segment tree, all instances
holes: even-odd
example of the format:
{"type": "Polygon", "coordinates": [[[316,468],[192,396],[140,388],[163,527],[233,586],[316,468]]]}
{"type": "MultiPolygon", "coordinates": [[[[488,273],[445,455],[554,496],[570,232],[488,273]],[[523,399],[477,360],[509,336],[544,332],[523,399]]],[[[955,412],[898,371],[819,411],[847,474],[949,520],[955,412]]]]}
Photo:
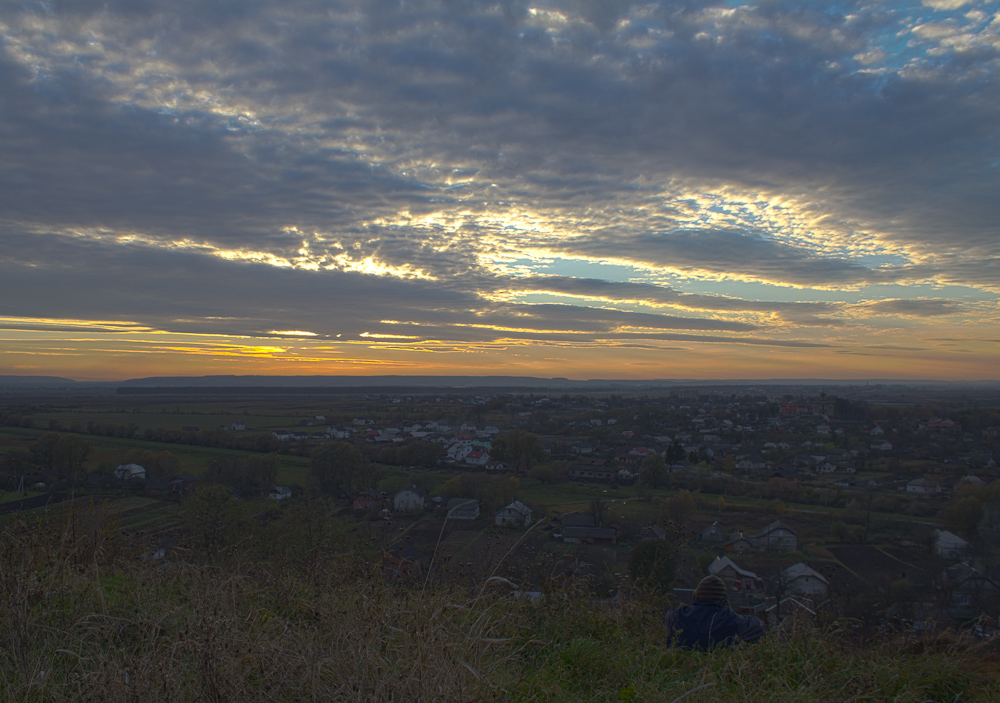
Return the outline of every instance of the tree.
{"type": "Polygon", "coordinates": [[[985,486],[963,485],[957,490],[954,496],[941,510],[939,515],[948,529],[955,530],[975,539],[979,538],[980,528],[988,528],[995,520],[994,516],[1000,508],[1000,480],[996,480],[985,486]]]}
{"type": "Polygon", "coordinates": [[[488,512],[505,505],[515,499],[519,488],[519,481],[516,477],[508,475],[488,477],[482,474],[472,473],[463,473],[448,480],[443,486],[441,492],[445,498],[472,498],[482,502],[484,509],[488,512]]]}
{"type": "Polygon", "coordinates": [[[661,593],[668,593],[675,577],[677,567],[675,546],[666,540],[652,539],[640,542],[632,551],[629,560],[629,574],[633,582],[639,586],[653,589],[661,593]]]}
{"type": "Polygon", "coordinates": [[[529,477],[547,484],[556,483],[563,481],[567,478],[570,464],[570,462],[564,461],[552,461],[534,465],[528,473],[529,477]]]}
{"type": "Polygon", "coordinates": [[[667,518],[677,523],[684,523],[698,509],[694,498],[689,491],[683,490],[661,502],[662,509],[667,518]]]}
{"type": "Polygon", "coordinates": [[[168,477],[178,473],[179,462],[175,455],[168,451],[162,451],[156,458],[152,468],[155,468],[155,475],[161,477],[168,477]]]}
{"type": "Polygon", "coordinates": [[[530,470],[532,466],[547,459],[548,454],[539,439],[538,435],[521,430],[512,430],[494,439],[491,443],[490,453],[517,471],[526,472],[530,470]]]}
{"type": "Polygon", "coordinates": [[[136,464],[146,469],[148,478],[155,472],[156,456],[152,451],[141,449],[132,449],[125,454],[120,463],[123,464],[136,464]]]}
{"type": "Polygon", "coordinates": [[[418,441],[407,444],[400,448],[399,453],[399,463],[403,465],[418,466],[426,468],[433,468],[437,463],[445,454],[445,449],[441,445],[430,442],[422,441],[418,441]]]}
{"type": "Polygon", "coordinates": [[[786,570],[779,568],[777,571],[764,578],[767,590],[775,600],[775,618],[780,624],[782,617],[782,602],[786,597],[789,592],[791,580],[789,575],[786,570]]]}
{"type": "Polygon", "coordinates": [[[352,493],[374,487],[378,480],[377,473],[356,447],[344,442],[334,442],[321,445],[311,452],[308,477],[310,488],[317,492],[336,497],[343,486],[352,493]]]}
{"type": "Polygon", "coordinates": [[[201,487],[183,500],[183,514],[186,530],[194,547],[211,556],[227,545],[236,533],[236,525],[239,520],[239,508],[236,501],[225,487],[217,484],[212,484],[201,487]]]}
{"type": "Polygon", "coordinates": [[[604,513],[608,510],[610,506],[609,502],[600,498],[594,498],[590,501],[589,512],[593,516],[595,527],[602,527],[604,513]]]}
{"type": "Polygon", "coordinates": [[[494,512],[501,507],[510,503],[517,497],[520,487],[520,483],[517,477],[509,475],[491,477],[486,487],[486,492],[482,497],[485,509],[489,512],[494,512]]]}
{"type": "Polygon", "coordinates": [[[640,466],[639,473],[639,482],[650,488],[657,488],[664,484],[668,474],[666,464],[663,457],[654,453],[644,458],[640,466]]]}
{"type": "Polygon", "coordinates": [[[889,600],[890,604],[895,605],[898,615],[908,619],[914,617],[914,607],[917,602],[920,595],[920,590],[904,577],[891,582],[889,585],[889,600]]]}
{"type": "Polygon", "coordinates": [[[247,458],[247,471],[255,478],[259,478],[269,484],[274,484],[277,480],[277,473],[280,467],[280,458],[276,452],[264,455],[252,455],[247,458]]]}
{"type": "Polygon", "coordinates": [[[485,477],[478,474],[468,473],[464,473],[450,479],[443,484],[441,491],[442,496],[447,499],[459,497],[477,497],[481,491],[482,484],[485,483],[485,477]]]}
{"type": "Polygon", "coordinates": [[[682,444],[676,440],[671,442],[666,451],[666,462],[669,464],[673,464],[682,461],[687,457],[682,444]]]}

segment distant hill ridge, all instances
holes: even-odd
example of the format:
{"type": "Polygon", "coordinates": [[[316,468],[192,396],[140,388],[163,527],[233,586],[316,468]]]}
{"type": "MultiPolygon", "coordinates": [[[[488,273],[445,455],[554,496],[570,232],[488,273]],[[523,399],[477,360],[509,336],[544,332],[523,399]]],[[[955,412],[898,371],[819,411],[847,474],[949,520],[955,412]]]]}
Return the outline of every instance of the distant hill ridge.
{"type": "Polygon", "coordinates": [[[29,376],[7,375],[0,375],[0,386],[57,386],[74,385],[79,382],[70,379],[52,376],[29,376]]]}
{"type": "Polygon", "coordinates": [[[116,384],[121,387],[168,388],[287,387],[352,387],[357,388],[386,387],[502,388],[507,387],[551,389],[609,387],[640,389],[655,386],[730,386],[734,385],[767,386],[818,386],[901,385],[938,388],[947,387],[978,386],[984,383],[1000,383],[996,381],[956,382],[928,380],[856,379],[841,380],[819,379],[596,379],[578,380],[521,376],[487,375],[481,376],[347,375],[276,376],[268,375],[213,375],[190,377],[154,377],[129,379],[116,384]]]}
{"type": "Polygon", "coordinates": [[[326,376],[311,376],[216,375],[197,377],[155,377],[125,380],[121,383],[121,387],[220,387],[333,387],[407,386],[416,387],[433,386],[458,387],[484,387],[524,386],[547,387],[583,384],[587,382],[570,381],[564,378],[549,379],[530,377],[504,376],[405,376],[401,375],[357,376],[340,375],[326,376]]]}
{"type": "Polygon", "coordinates": [[[670,387],[720,387],[747,386],[759,388],[774,387],[820,387],[825,388],[869,386],[905,386],[917,389],[936,390],[1000,386],[1000,380],[987,380],[963,382],[908,379],[641,379],[593,379],[579,380],[522,376],[486,375],[482,376],[414,375],[314,375],[307,376],[253,375],[166,376],[127,379],[122,381],[78,381],[64,377],[32,375],[0,375],[0,388],[25,389],[87,388],[91,387],[118,388],[120,392],[131,393],[154,389],[191,390],[208,389],[288,389],[354,389],[367,392],[401,392],[411,388],[444,390],[453,389],[476,389],[526,391],[588,390],[633,391],[670,387]]]}

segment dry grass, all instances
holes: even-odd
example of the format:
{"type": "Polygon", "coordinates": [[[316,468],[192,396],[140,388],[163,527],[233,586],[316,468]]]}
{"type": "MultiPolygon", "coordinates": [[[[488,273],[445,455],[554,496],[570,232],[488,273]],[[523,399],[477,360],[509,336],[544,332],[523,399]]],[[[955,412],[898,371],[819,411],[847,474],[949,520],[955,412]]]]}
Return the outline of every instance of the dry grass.
{"type": "Polygon", "coordinates": [[[109,518],[98,509],[55,525],[10,525],[0,538],[0,701],[667,701],[745,700],[750,701],[964,701],[1000,699],[995,660],[980,645],[961,638],[904,647],[892,642],[859,649],[837,634],[806,631],[772,635],[753,647],[702,654],[663,648],[659,606],[638,597],[612,607],[594,604],[581,584],[569,584],[537,602],[512,597],[498,581],[471,591],[440,585],[385,583],[376,568],[353,555],[320,547],[307,563],[260,562],[232,552],[211,561],[188,555],[184,561],[142,560],[140,545],[122,538],[109,518]]]}

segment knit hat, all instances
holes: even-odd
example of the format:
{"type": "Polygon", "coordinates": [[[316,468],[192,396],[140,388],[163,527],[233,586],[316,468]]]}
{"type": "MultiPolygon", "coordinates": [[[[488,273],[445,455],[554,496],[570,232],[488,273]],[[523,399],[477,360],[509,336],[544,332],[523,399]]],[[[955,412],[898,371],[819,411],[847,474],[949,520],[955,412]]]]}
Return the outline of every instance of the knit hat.
{"type": "Polygon", "coordinates": [[[711,575],[704,578],[698,585],[694,592],[693,597],[693,601],[706,601],[713,602],[723,605],[728,605],[728,600],[727,587],[724,581],[717,576],[711,575]]]}

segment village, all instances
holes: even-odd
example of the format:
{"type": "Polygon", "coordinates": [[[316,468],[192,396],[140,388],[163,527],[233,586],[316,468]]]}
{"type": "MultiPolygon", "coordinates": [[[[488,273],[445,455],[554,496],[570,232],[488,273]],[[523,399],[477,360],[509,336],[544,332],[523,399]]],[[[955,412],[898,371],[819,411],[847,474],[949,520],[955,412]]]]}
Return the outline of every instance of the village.
{"type": "MultiPolygon", "coordinates": [[[[191,424],[134,430],[134,436],[201,445],[251,447],[274,462],[252,459],[227,467],[216,458],[208,470],[167,473],[134,460],[70,475],[53,464],[15,465],[12,452],[1,456],[0,479],[11,490],[60,491],[73,487],[180,502],[207,483],[221,482],[238,498],[293,502],[313,490],[320,457],[327,455],[327,492],[343,514],[364,525],[381,550],[386,578],[403,581],[436,578],[485,578],[502,573],[530,594],[555,577],[587,578],[602,597],[620,597],[637,546],[648,539],[669,542],[678,549],[671,584],[660,584],[674,599],[685,601],[700,578],[711,573],[727,582],[732,607],[777,623],[798,619],[821,620],[849,616],[886,626],[920,630],[996,618],[1000,597],[1000,570],[997,565],[997,453],[1000,448],[1000,416],[994,408],[942,403],[877,404],[813,391],[790,394],[713,390],[645,396],[564,394],[456,394],[445,396],[367,394],[350,407],[282,419],[251,412],[205,431],[191,424]],[[357,462],[358,471],[342,472],[344,463],[357,462]]],[[[57,419],[49,427],[67,429],[57,419]]]]}

